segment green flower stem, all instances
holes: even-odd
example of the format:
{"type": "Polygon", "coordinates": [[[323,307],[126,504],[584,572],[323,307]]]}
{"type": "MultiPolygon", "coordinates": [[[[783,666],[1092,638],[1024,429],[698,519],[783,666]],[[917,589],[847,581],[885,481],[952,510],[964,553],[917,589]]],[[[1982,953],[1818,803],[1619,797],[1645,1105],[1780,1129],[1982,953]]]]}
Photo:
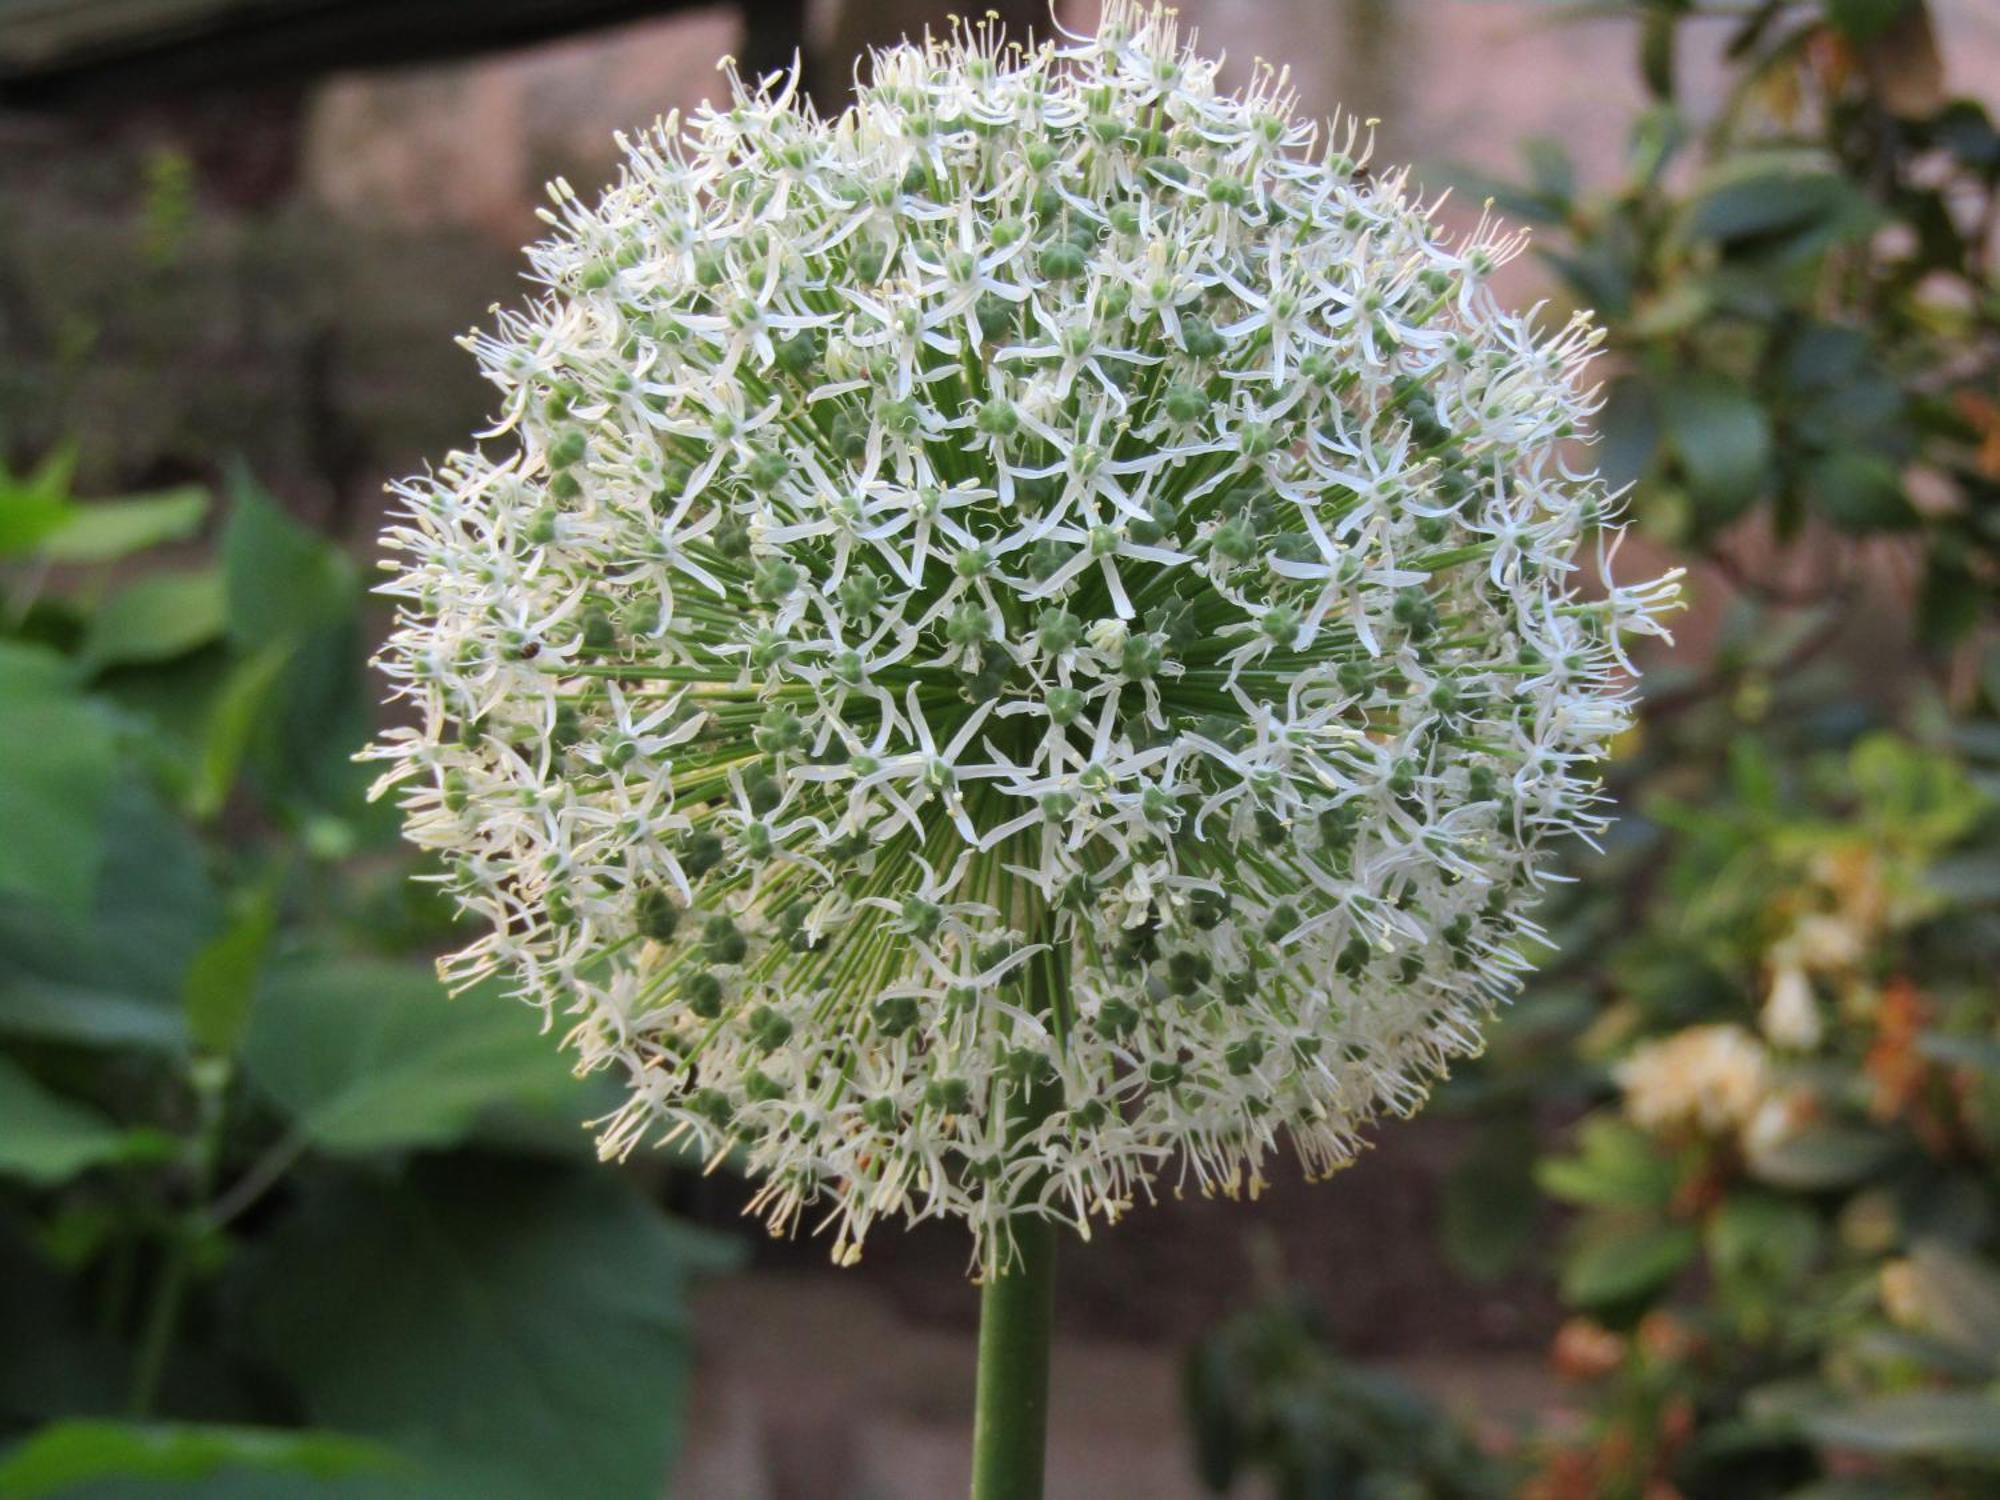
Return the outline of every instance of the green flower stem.
{"type": "Polygon", "coordinates": [[[972,1500],[1042,1500],[1049,1395],[1049,1359],[1053,1318],[1055,1225],[1041,1218],[1022,1218],[1014,1229],[1016,1256],[1004,1272],[990,1275],[982,1288],[972,1486],[972,1500]]]}
{"type": "MultiPolygon", "coordinates": [[[[1014,1255],[1003,1270],[989,1272],[982,1288],[973,1449],[972,1500],[1040,1500],[1043,1496],[1057,1226],[1041,1216],[1016,1214],[1012,1228],[1014,1255]]],[[[1067,978],[1059,955],[1051,950],[1027,964],[1031,1006],[1037,1015],[1054,1015],[1056,995],[1067,978]]],[[[1041,1124],[1056,1107],[1059,1095],[1052,1081],[1036,1080],[1024,1094],[1016,1094],[1011,1115],[1017,1139],[1041,1124]]]]}

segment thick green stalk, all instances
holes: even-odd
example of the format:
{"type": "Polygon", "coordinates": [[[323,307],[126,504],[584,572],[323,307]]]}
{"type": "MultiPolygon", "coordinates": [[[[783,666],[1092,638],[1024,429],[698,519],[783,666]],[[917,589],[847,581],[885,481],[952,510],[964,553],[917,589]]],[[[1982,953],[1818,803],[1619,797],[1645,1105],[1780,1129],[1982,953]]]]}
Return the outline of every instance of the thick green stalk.
{"type": "MultiPolygon", "coordinates": [[[[1042,1500],[1044,1481],[1057,1226],[1041,1216],[1016,1214],[1012,1227],[1014,1255],[1003,1271],[989,1272],[982,1289],[973,1452],[972,1500],[1042,1500]]],[[[1011,1140],[1018,1140],[1044,1121],[1059,1101],[1057,1084],[1051,1079],[1036,1079],[1024,1095],[1015,1095],[1009,1113],[1011,1140]]],[[[1066,978],[1060,958],[1051,950],[1027,965],[1032,1007],[1038,1015],[1054,1016],[1056,994],[1066,978]]]]}
{"type": "Polygon", "coordinates": [[[982,1289],[972,1488],[972,1500],[1042,1500],[1049,1396],[1049,1360],[1052,1324],[1056,1226],[1041,1218],[1021,1218],[1014,1229],[1016,1257],[1004,1273],[990,1276],[982,1289]]]}

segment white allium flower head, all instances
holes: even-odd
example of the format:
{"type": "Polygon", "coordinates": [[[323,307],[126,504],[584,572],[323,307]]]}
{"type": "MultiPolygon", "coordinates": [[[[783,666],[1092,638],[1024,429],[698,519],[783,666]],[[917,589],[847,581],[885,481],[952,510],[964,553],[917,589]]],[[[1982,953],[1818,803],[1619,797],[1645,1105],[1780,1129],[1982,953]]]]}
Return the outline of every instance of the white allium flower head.
{"type": "Polygon", "coordinates": [[[1089,1225],[1167,1180],[1235,1192],[1285,1137],[1313,1173],[1346,1163],[1371,1115],[1409,1111],[1516,982],[1547,842],[1602,826],[1595,765],[1629,718],[1624,637],[1659,630],[1673,582],[1579,595],[1580,551],[1609,552],[1616,505],[1574,451],[1595,401],[1580,372],[1597,336],[1581,318],[1549,334],[1496,303],[1487,282],[1519,242],[1488,223],[1450,241],[1398,174],[1369,173],[1364,131],[1299,122],[1282,72],[1230,95],[1162,11],[1112,0],[1097,35],[1023,49],[983,24],[879,54],[853,108],[825,121],[793,99],[790,80],[732,81],[732,102],[627,141],[620,179],[591,207],[559,181],[532,264],[543,294],[468,341],[504,398],[489,445],[397,487],[408,515],[387,534],[401,616],[381,664],[417,717],[378,746],[416,842],[442,855],[456,900],[491,930],[445,965],[459,982],[500,974],[571,1029],[583,1068],[616,1071],[630,1095],[601,1137],[608,1155],[650,1138],[742,1153],[773,1229],[824,1221],[847,1259],[880,1216],[963,1218],[991,1266],[1018,1211],[1089,1225]]]}

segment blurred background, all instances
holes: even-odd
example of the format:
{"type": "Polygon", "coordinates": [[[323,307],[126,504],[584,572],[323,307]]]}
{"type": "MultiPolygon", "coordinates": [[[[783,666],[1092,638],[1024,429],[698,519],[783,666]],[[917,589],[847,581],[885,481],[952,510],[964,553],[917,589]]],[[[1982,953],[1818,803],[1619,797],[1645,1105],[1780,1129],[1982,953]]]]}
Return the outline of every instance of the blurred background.
{"type": "MultiPolygon", "coordinates": [[[[918,1500],[963,1492],[976,1300],[955,1231],[877,1235],[854,1271],[739,1221],[745,1185],[657,1157],[600,1168],[576,1122],[603,1109],[522,1010],[479,995],[446,1002],[428,966],[452,930],[349,758],[377,721],[365,660],[386,619],[365,593],[385,481],[467,439],[488,399],[454,336],[516,296],[542,182],[607,178],[614,132],[714,96],[719,55],[765,70],[799,56],[821,106],[842,104],[858,50],[944,20],[919,0],[674,5],[642,0],[0,0],[0,1495],[918,1500]]],[[[1183,0],[1207,48],[1288,64],[1305,110],[1381,117],[1380,152],[1471,215],[1487,197],[1537,236],[1505,284],[1522,303],[1594,307],[1609,331],[1600,463],[1633,488],[1634,551],[1692,568],[1692,608],[1611,771],[1625,818],[1549,908],[1558,945],[1479,1061],[1331,1185],[1285,1171],[1254,1205],[1166,1195],[1062,1264],[1052,1500],[1173,1500],[1210,1494],[1341,1500],[1968,1500],[2000,1494],[2000,407],[2000,5],[1984,0],[1183,0]]]]}

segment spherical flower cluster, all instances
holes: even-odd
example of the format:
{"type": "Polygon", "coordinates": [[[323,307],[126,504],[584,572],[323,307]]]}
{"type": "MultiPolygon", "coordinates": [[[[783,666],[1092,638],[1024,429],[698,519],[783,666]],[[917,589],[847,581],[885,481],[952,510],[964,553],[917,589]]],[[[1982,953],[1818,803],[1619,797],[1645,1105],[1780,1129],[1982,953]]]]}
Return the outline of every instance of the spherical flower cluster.
{"type": "Polygon", "coordinates": [[[1593,403],[1579,370],[1596,337],[1580,320],[1547,335],[1497,304],[1487,283],[1518,243],[1488,224],[1451,242],[1398,176],[1369,173],[1362,133],[1297,122],[1281,74],[1228,94],[1163,13],[1112,2],[1097,35],[1022,49],[981,26],[879,55],[854,107],[828,121],[793,102],[785,79],[735,84],[730,105],[628,142],[620,180],[590,207],[559,182],[532,265],[545,293],[469,342],[504,398],[492,445],[399,487],[408,516],[388,534],[401,620],[381,663],[419,719],[378,746],[416,842],[443,855],[451,891],[491,929],[446,966],[462,982],[498,973],[572,1028],[584,1068],[616,1070],[630,1098],[601,1136],[607,1154],[653,1138],[739,1155],[774,1229],[825,1221],[843,1258],[882,1215],[965,1219],[990,1265],[1014,1213],[1111,1217],[1162,1179],[1236,1191],[1285,1137],[1314,1172],[1344,1164],[1369,1116],[1412,1109],[1517,978],[1546,842],[1601,825],[1594,764],[1628,720],[1625,636],[1656,632],[1672,582],[1579,594],[1582,548],[1604,549],[1614,506],[1574,453],[1593,403]]]}

